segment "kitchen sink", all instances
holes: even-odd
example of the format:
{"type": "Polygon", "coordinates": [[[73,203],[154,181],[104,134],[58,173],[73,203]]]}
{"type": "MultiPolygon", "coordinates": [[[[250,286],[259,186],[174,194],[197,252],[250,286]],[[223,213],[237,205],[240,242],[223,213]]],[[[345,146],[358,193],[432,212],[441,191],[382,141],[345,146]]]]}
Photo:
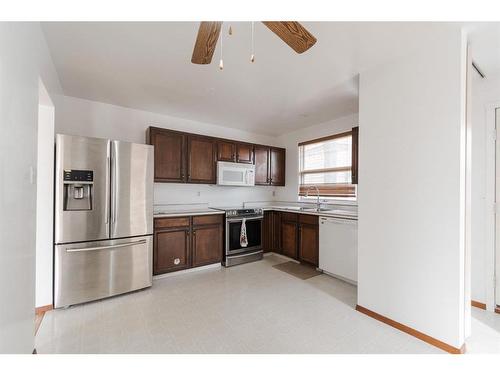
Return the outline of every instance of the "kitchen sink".
{"type": "Polygon", "coordinates": [[[301,207],[300,210],[303,211],[308,211],[321,212],[325,212],[330,211],[333,209],[327,208],[317,208],[305,207],[301,207]]]}

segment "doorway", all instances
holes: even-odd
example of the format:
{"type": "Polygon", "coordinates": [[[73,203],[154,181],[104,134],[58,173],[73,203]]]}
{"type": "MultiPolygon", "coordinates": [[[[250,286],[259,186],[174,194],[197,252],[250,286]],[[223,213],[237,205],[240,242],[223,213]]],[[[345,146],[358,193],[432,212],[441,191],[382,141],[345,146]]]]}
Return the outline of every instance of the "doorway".
{"type": "Polygon", "coordinates": [[[39,80],[38,130],[37,139],[37,153],[36,184],[37,188],[36,211],[36,285],[35,311],[38,318],[36,321],[38,325],[44,312],[51,309],[53,297],[52,293],[53,243],[53,210],[54,152],[55,110],[54,105],[42,81],[39,80]]]}

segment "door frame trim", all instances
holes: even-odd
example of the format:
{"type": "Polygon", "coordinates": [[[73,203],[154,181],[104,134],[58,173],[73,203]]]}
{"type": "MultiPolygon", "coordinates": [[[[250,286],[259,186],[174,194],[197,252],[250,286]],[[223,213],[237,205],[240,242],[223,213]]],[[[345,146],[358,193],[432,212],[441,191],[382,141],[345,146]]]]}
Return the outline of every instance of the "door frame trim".
{"type": "Polygon", "coordinates": [[[496,239],[496,214],[494,210],[494,206],[496,197],[496,189],[495,185],[496,175],[496,137],[497,132],[496,127],[496,117],[495,113],[497,108],[500,108],[500,101],[488,103],[484,108],[486,117],[486,174],[486,192],[485,196],[486,214],[486,244],[485,253],[486,307],[487,311],[495,311],[496,303],[495,289],[496,289],[495,281],[496,267],[495,265],[497,248],[496,239]]]}

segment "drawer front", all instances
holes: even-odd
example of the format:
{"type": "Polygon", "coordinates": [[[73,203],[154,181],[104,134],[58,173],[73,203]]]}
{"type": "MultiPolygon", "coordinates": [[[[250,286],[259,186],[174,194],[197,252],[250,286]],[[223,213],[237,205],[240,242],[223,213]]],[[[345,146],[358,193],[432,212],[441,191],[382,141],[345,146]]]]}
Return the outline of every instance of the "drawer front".
{"type": "Polygon", "coordinates": [[[54,303],[57,308],[104,298],[138,289],[152,286],[152,265],[153,245],[152,236],[124,239],[60,245],[55,247],[54,271],[55,275],[54,286],[54,303]]]}
{"type": "Polygon", "coordinates": [[[302,223],[316,225],[320,224],[319,223],[319,217],[316,215],[300,214],[299,217],[299,222],[302,223]]]}
{"type": "Polygon", "coordinates": [[[169,218],[156,218],[154,221],[155,229],[166,228],[187,227],[189,227],[190,223],[190,218],[188,217],[173,217],[169,218]]]}
{"type": "Polygon", "coordinates": [[[298,216],[298,214],[294,213],[287,212],[283,212],[282,211],[281,216],[282,221],[286,221],[297,222],[298,216]]]}
{"type": "Polygon", "coordinates": [[[193,216],[193,225],[203,225],[218,224],[222,224],[223,214],[215,214],[213,215],[209,215],[193,216]]]}

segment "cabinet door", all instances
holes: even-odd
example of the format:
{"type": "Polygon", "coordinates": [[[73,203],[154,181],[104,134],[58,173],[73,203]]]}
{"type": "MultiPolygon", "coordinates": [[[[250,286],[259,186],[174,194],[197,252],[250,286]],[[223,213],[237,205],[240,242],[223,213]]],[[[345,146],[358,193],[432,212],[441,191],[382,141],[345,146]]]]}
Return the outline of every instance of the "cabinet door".
{"type": "Polygon", "coordinates": [[[193,267],[201,266],[214,263],[220,263],[222,259],[223,246],[222,245],[222,225],[210,225],[212,226],[194,227],[192,234],[192,243],[193,267]]]}
{"type": "Polygon", "coordinates": [[[185,182],[185,135],[181,133],[157,129],[150,129],[150,142],[154,147],[154,180],[157,182],[185,182]]]}
{"type": "Polygon", "coordinates": [[[253,164],[254,160],[254,146],[249,144],[245,144],[239,143],[241,144],[237,144],[237,161],[238,163],[242,163],[253,164]]]}
{"type": "Polygon", "coordinates": [[[309,263],[313,265],[318,266],[319,251],[319,229],[318,225],[307,224],[301,223],[299,226],[299,260],[309,263]]]}
{"type": "Polygon", "coordinates": [[[276,211],[274,212],[273,213],[273,242],[272,247],[274,252],[280,253],[282,252],[281,241],[281,212],[276,211]]]}
{"type": "Polygon", "coordinates": [[[222,161],[235,162],[236,160],[236,146],[234,143],[225,141],[219,141],[217,145],[218,151],[218,155],[217,159],[218,161],[222,161]]]}
{"type": "Polygon", "coordinates": [[[155,232],[154,251],[154,275],[158,274],[175,271],[188,268],[191,266],[190,253],[190,247],[189,228],[181,228],[155,232]]]}
{"type": "Polygon", "coordinates": [[[268,252],[273,251],[273,243],[274,245],[273,236],[273,216],[274,216],[272,211],[265,211],[264,213],[263,224],[262,223],[263,229],[262,237],[263,239],[263,248],[264,252],[268,252]]]}
{"type": "Polygon", "coordinates": [[[270,170],[270,149],[267,147],[255,146],[255,185],[269,185],[270,183],[269,168],[270,170]]]}
{"type": "Polygon", "coordinates": [[[281,244],[282,254],[291,258],[297,259],[297,222],[281,221],[281,239],[282,237],[281,244]]]}
{"type": "Polygon", "coordinates": [[[278,149],[272,148],[270,152],[271,155],[270,160],[270,181],[271,185],[281,186],[285,185],[285,149],[278,149]]]}
{"type": "Polygon", "coordinates": [[[193,136],[188,136],[188,171],[187,180],[188,182],[199,183],[216,184],[216,144],[213,138],[193,136]]]}

